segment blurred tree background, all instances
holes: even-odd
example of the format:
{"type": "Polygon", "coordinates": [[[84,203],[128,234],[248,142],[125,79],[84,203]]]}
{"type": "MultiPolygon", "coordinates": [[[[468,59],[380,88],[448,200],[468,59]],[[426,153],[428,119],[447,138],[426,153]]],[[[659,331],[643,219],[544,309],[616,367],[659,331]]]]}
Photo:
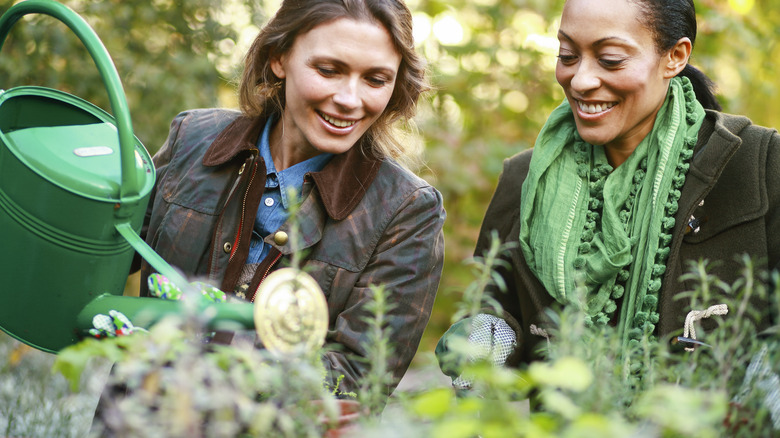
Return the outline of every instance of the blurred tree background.
{"type": "MultiPolygon", "coordinates": [[[[443,193],[448,216],[446,227],[446,265],[434,312],[419,352],[429,352],[448,325],[458,291],[472,280],[469,271],[461,267],[464,259],[470,257],[481,221],[505,158],[531,146],[547,115],[564,97],[554,78],[557,22],[564,0],[407,0],[415,16],[415,32],[419,50],[429,61],[434,91],[421,103],[416,120],[421,138],[425,143],[427,167],[418,172],[443,193]]],[[[221,106],[236,107],[235,85],[245,51],[260,27],[279,5],[279,0],[151,0],[143,3],[119,0],[63,0],[91,24],[111,54],[122,79],[131,111],[135,134],[153,154],[165,139],[170,121],[179,112],[188,108],[221,106]]],[[[780,97],[780,10],[768,0],[696,0],[700,28],[691,62],[715,79],[725,111],[747,115],[757,124],[780,128],[780,111],[775,110],[780,97]]],[[[29,84],[62,89],[108,109],[107,99],[100,77],[86,51],[65,26],[47,16],[28,16],[15,25],[0,55],[0,89],[29,84]]],[[[0,14],[16,1],[0,0],[0,14]]]]}

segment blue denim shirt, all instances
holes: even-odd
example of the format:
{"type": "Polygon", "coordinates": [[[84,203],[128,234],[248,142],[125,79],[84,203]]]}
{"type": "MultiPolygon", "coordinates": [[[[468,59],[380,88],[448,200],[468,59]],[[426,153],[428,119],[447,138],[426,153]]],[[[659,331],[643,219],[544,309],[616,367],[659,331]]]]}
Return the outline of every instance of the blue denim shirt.
{"type": "MultiPolygon", "coordinates": [[[[323,153],[278,172],[273,162],[268,138],[274,122],[274,118],[269,118],[258,141],[258,148],[266,166],[266,180],[264,194],[259,206],[253,230],[248,257],[246,263],[251,264],[260,263],[267,255],[271,246],[264,243],[263,238],[275,232],[288,219],[290,206],[289,189],[295,189],[295,193],[301,194],[304,177],[307,173],[321,171],[333,155],[329,153],[323,153]]],[[[296,203],[300,202],[300,198],[292,200],[296,203]]]]}

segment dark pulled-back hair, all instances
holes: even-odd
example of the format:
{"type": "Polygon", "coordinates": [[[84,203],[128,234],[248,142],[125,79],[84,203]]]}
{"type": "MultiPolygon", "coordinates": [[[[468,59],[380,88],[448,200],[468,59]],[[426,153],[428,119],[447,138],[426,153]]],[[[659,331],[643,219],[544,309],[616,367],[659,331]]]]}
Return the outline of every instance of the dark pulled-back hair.
{"type": "MultiPolygon", "coordinates": [[[[686,37],[690,39],[692,45],[696,42],[697,26],[695,7],[693,0],[629,0],[639,7],[643,14],[643,23],[653,34],[658,52],[664,52],[670,49],[682,38],[686,37]]],[[[714,93],[714,82],[705,74],[688,63],[678,75],[688,77],[691,81],[697,98],[704,108],[719,110],[722,109],[714,93]]]]}
{"type": "Polygon", "coordinates": [[[412,24],[412,14],[402,0],[284,0],[275,15],[261,30],[246,54],[244,69],[239,88],[239,106],[246,116],[257,116],[261,114],[282,114],[285,105],[284,82],[275,76],[271,68],[271,60],[290,52],[297,37],[320,25],[344,18],[378,24],[387,30],[401,59],[394,90],[385,110],[364,135],[362,143],[368,151],[380,157],[392,157],[408,164],[415,159],[412,146],[396,138],[392,124],[401,119],[409,120],[415,113],[417,101],[421,94],[429,89],[425,76],[426,65],[424,59],[415,51],[412,24]]]}

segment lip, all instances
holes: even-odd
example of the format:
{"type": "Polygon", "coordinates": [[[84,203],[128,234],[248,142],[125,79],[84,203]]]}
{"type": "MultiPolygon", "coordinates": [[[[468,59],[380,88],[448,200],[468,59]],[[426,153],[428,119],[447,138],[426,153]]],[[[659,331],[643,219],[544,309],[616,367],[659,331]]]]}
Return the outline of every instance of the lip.
{"type": "Polygon", "coordinates": [[[351,133],[359,123],[360,119],[350,119],[331,115],[321,111],[316,111],[316,114],[327,131],[340,135],[345,135],[351,133]],[[338,126],[330,121],[334,121],[344,123],[350,123],[346,126],[338,126]]]}
{"type": "Polygon", "coordinates": [[[572,98],[575,104],[577,115],[583,120],[594,121],[603,117],[614,109],[618,104],[618,102],[612,101],[588,101],[572,98]],[[589,110],[584,109],[583,107],[589,107],[589,110]]]}

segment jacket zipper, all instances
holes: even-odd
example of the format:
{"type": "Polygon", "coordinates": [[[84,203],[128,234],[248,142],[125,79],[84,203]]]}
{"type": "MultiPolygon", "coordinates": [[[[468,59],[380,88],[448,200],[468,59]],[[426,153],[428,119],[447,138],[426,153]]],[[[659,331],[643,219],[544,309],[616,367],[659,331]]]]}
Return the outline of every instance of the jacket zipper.
{"type": "Polygon", "coordinates": [[[237,236],[234,244],[228,261],[231,262],[234,256],[241,241],[241,235],[243,230],[244,220],[246,209],[247,198],[253,181],[255,177],[257,168],[257,164],[255,161],[253,168],[252,174],[249,181],[243,197],[242,202],[241,218],[239,224],[237,236]]]}
{"type": "MultiPolygon", "coordinates": [[[[224,220],[223,213],[220,213],[212,239],[213,245],[212,253],[210,257],[209,268],[209,278],[212,280],[216,279],[213,267],[216,266],[217,253],[219,245],[215,244],[223,242],[218,237],[221,233],[222,224],[224,220]]],[[[242,177],[241,178],[246,162],[239,171],[236,179],[230,189],[225,206],[228,205],[241,181],[242,177]]]]}
{"type": "Polygon", "coordinates": [[[255,299],[260,286],[259,285],[266,279],[274,265],[278,262],[282,255],[281,252],[280,252],[271,263],[266,270],[263,275],[261,279],[257,289],[254,292],[250,301],[250,302],[254,302],[255,299]]]}

